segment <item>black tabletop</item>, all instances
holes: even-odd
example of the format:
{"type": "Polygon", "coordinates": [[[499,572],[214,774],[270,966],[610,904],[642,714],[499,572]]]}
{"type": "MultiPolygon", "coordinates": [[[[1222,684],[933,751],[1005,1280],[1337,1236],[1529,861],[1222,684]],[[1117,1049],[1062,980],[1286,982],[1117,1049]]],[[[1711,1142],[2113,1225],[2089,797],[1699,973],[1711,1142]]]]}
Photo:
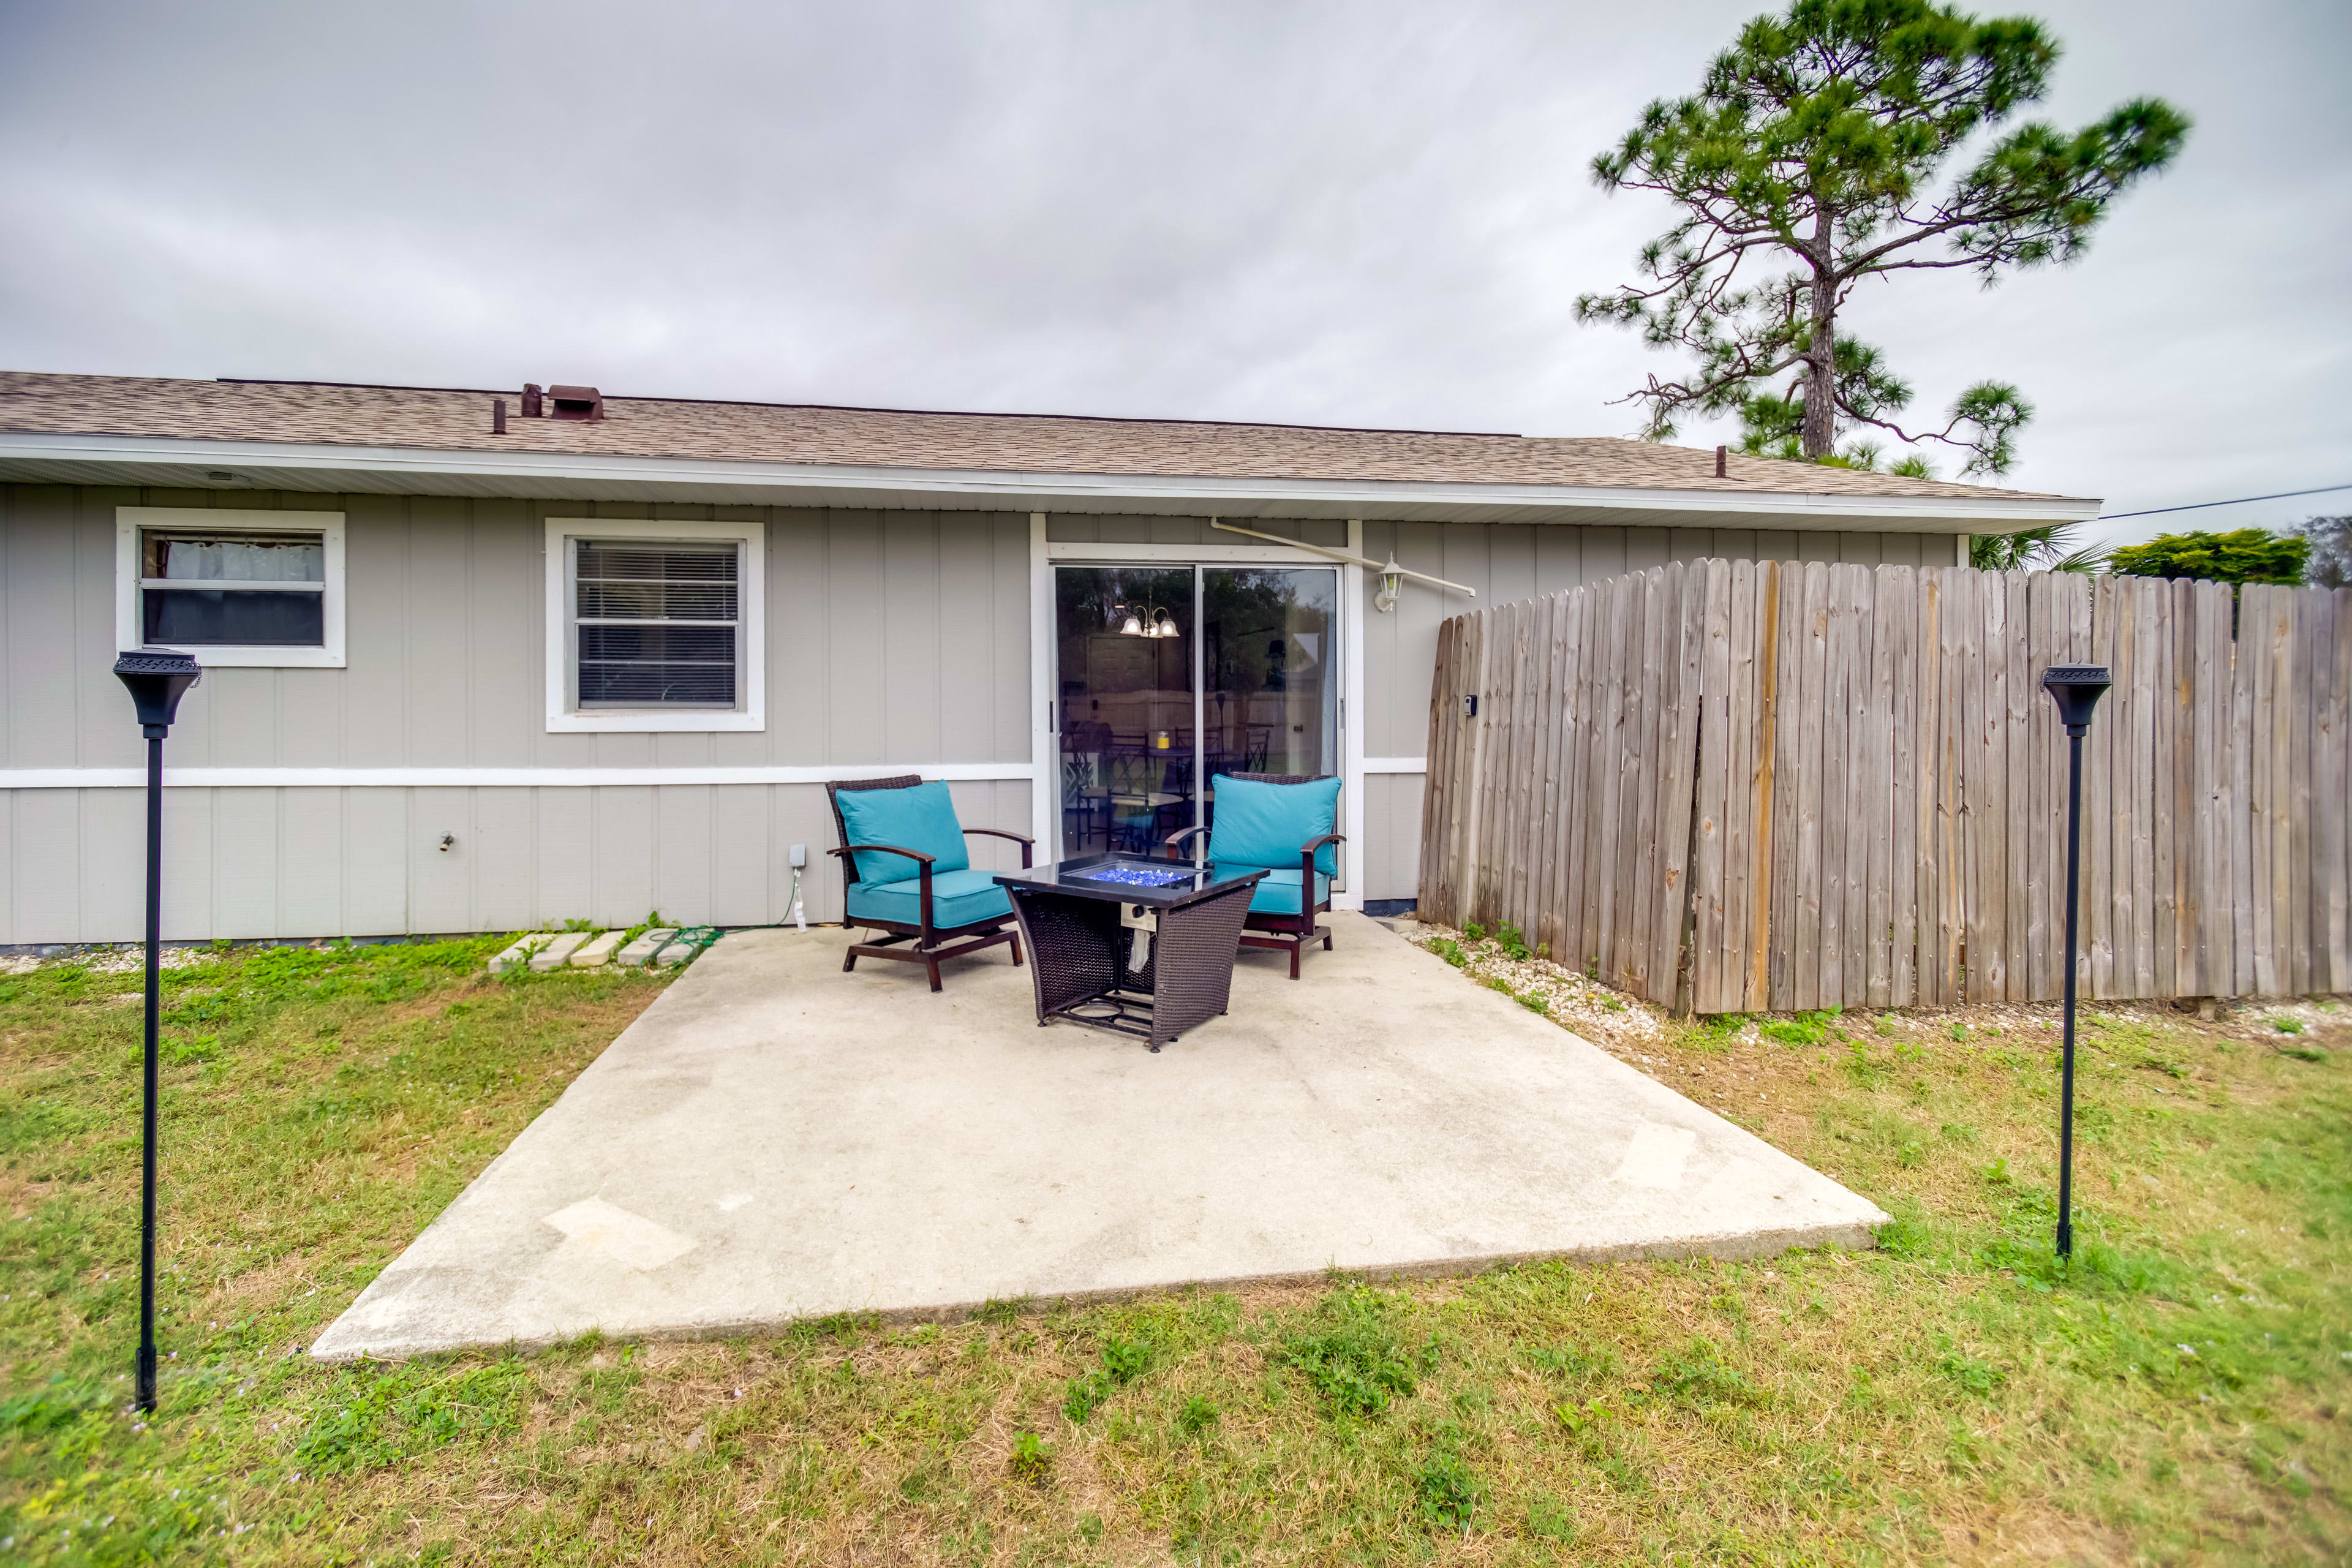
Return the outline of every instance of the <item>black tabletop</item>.
{"type": "Polygon", "coordinates": [[[1159,909],[1177,908],[1238,885],[1253,883],[1268,874],[1264,869],[1228,870],[1222,876],[1189,863],[1128,855],[1097,854],[994,877],[997,885],[1159,909]]]}

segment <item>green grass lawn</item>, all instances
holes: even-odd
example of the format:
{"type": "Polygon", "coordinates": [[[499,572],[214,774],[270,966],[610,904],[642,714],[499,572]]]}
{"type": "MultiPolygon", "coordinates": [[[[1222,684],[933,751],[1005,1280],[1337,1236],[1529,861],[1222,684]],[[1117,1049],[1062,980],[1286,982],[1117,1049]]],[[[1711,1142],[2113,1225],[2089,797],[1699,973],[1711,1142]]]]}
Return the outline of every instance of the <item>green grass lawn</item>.
{"type": "Polygon", "coordinates": [[[491,939],[430,946],[238,951],[167,977],[162,1412],[144,1424],[125,1413],[136,1327],[137,976],[58,963],[0,981],[0,1552],[6,1562],[1790,1563],[2343,1561],[2352,1551],[2352,1014],[2317,1013],[2304,1031],[2111,1011],[2086,1033],[2074,1267],[2051,1261],[2055,1042],[2042,1009],[1936,1019],[1807,1018],[1667,1032],[1633,1050],[1646,1069],[1872,1196],[1898,1219],[1875,1254],[1507,1269],[1445,1281],[1187,1293],[1087,1310],[1007,1304],[954,1326],[832,1320],[774,1337],[320,1368],[301,1349],[666,983],[609,971],[481,978],[491,939]]]}

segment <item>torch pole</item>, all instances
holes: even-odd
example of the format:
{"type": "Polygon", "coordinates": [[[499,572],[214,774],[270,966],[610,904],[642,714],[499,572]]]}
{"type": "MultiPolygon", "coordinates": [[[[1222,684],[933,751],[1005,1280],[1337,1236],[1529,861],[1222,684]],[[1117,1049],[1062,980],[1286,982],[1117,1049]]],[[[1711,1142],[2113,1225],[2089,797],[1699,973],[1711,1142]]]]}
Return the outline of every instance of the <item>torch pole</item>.
{"type": "Polygon", "coordinates": [[[2061,1139],[2056,1251],[2061,1258],[2071,1258],[2073,1240],[2071,1220],[2071,1158],[2078,968],[2079,862],[2083,732],[2069,725],[2069,784],[2066,889],[2066,963],[2063,984],[2063,1012],[2061,1139]]]}
{"type": "Polygon", "coordinates": [[[145,963],[140,1341],[137,1352],[134,1405],[141,1413],[152,1413],[156,1407],[156,1351],[154,1334],[154,1293],[159,1079],[158,1053],[163,741],[161,734],[151,730],[147,742],[145,963]]]}
{"type": "Polygon", "coordinates": [[[163,805],[163,746],[184,694],[201,681],[201,666],[184,651],[165,647],[151,646],[121,652],[112,669],[131,697],[147,745],[145,931],[140,1338],[135,1363],[134,1410],[151,1414],[157,1405],[154,1322],[156,1202],[158,1166],[159,1079],[158,1044],[163,805]]]}

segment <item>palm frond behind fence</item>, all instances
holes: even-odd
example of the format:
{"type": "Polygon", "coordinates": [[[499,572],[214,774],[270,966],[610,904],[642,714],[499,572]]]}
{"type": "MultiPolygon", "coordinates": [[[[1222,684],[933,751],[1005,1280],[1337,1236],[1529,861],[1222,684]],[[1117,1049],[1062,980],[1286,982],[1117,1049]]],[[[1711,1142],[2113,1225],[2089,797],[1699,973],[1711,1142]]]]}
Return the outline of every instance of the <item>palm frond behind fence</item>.
{"type": "Polygon", "coordinates": [[[2039,677],[2050,663],[2105,663],[2116,679],[2086,741],[2081,982],[2095,998],[2294,994],[2352,990],[2352,591],[2246,586],[2236,610],[2227,584],[1944,568],[1708,560],[1666,566],[1454,618],[1442,626],[1433,689],[1419,900],[1427,919],[1517,926],[1560,962],[1654,1001],[1706,1013],[2056,999],[2063,985],[2066,741],[2039,677]]]}

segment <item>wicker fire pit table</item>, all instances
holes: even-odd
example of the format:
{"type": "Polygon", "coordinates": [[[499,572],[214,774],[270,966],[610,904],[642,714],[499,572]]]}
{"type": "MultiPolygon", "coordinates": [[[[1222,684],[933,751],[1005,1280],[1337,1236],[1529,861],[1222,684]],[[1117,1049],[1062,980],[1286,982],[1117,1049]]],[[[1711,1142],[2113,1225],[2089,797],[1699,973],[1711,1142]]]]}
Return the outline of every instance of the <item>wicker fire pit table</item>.
{"type": "Polygon", "coordinates": [[[1154,1052],[1186,1030],[1226,1010],[1236,952],[1254,889],[1264,869],[1218,875],[1210,868],[1124,855],[1096,855],[995,877],[1007,890],[1029,954],[1040,1027],[1059,1017],[1143,1039],[1154,1052]]]}

